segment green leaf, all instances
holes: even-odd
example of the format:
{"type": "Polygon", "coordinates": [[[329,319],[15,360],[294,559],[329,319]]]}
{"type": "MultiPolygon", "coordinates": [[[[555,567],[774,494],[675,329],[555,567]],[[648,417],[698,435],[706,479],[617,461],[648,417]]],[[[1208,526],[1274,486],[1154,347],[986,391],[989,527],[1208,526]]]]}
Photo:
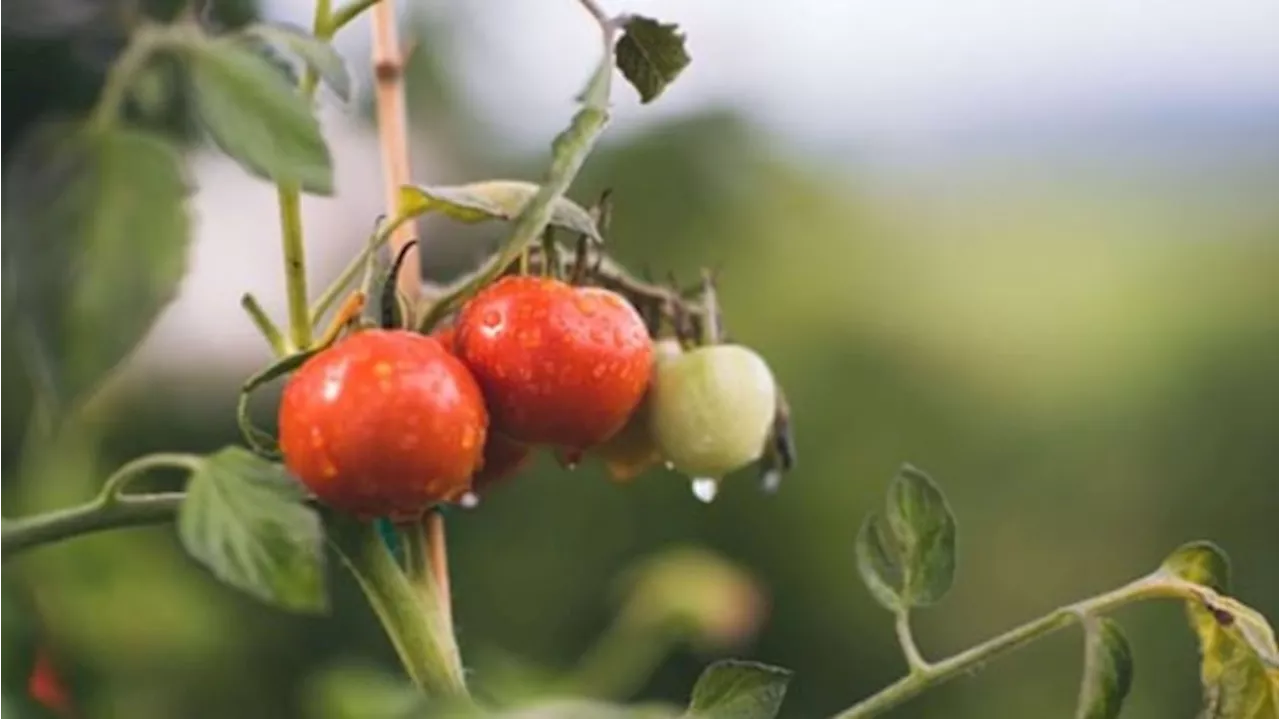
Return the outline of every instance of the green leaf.
{"type": "Polygon", "coordinates": [[[202,120],[217,144],[249,172],[280,184],[297,187],[308,192],[327,195],[333,193],[333,176],[330,154],[318,124],[304,100],[267,61],[234,43],[223,40],[197,43],[193,48],[191,70],[197,108],[202,120]]]}
{"type": "Polygon", "coordinates": [[[283,23],[255,23],[242,31],[244,37],[255,39],[277,48],[283,48],[299,58],[343,101],[349,101],[351,93],[351,81],[345,62],[329,43],[318,38],[301,28],[283,23]]]}
{"type": "Polygon", "coordinates": [[[624,32],[616,47],[616,66],[639,93],[642,103],[648,103],[660,95],[679,75],[690,62],[690,58],[685,49],[683,34],[679,33],[677,24],[663,24],[650,18],[633,15],[624,26],[624,32]]]}
{"type": "MultiPolygon", "coordinates": [[[[452,219],[467,223],[476,223],[488,220],[514,221],[540,189],[536,184],[522,181],[490,180],[458,186],[407,186],[400,188],[399,215],[414,216],[439,211],[452,219]]],[[[553,205],[551,224],[589,237],[598,242],[604,242],[589,212],[569,199],[561,197],[553,205]]]]}
{"type": "Polygon", "coordinates": [[[691,719],[769,719],[777,715],[783,700],[792,674],[789,670],[757,663],[737,660],[724,660],[712,664],[704,671],[694,687],[689,707],[685,716],[691,719]]]}
{"type": "Polygon", "coordinates": [[[1230,577],[1231,571],[1229,558],[1224,551],[1212,542],[1202,540],[1184,544],[1168,556],[1161,565],[1161,571],[1188,581],[1208,587],[1221,595],[1230,592],[1230,577]]]}
{"type": "Polygon", "coordinates": [[[1077,719],[1114,719],[1119,716],[1123,702],[1131,687],[1133,672],[1132,654],[1128,641],[1117,623],[1107,618],[1088,616],[1083,623],[1085,634],[1085,662],[1076,715],[1077,719]]]}
{"type": "Polygon", "coordinates": [[[956,523],[945,497],[930,477],[910,465],[904,465],[889,485],[884,515],[873,514],[865,521],[854,548],[860,574],[874,597],[892,611],[914,606],[924,606],[938,602],[949,589],[953,581],[955,568],[956,523]]]}
{"type": "Polygon", "coordinates": [[[875,599],[890,611],[896,612],[903,608],[898,588],[902,586],[902,569],[893,552],[889,531],[882,515],[878,513],[872,513],[866,517],[858,535],[855,545],[856,562],[860,575],[868,589],[875,599]]]}
{"type": "Polygon", "coordinates": [[[229,447],[207,457],[191,478],[178,518],[178,533],[188,553],[209,568],[219,579],[266,602],[291,611],[315,613],[327,610],[324,577],[323,532],[318,514],[304,502],[304,490],[279,466],[238,447],[229,447]]]}
{"type": "Polygon", "coordinates": [[[56,411],[65,412],[80,404],[146,335],[165,306],[174,298],[185,271],[189,235],[185,180],[176,150],[156,136],[118,127],[92,129],[60,124],[41,127],[15,150],[5,192],[4,225],[9,231],[3,246],[5,324],[13,333],[31,380],[45,392],[56,411]]]}

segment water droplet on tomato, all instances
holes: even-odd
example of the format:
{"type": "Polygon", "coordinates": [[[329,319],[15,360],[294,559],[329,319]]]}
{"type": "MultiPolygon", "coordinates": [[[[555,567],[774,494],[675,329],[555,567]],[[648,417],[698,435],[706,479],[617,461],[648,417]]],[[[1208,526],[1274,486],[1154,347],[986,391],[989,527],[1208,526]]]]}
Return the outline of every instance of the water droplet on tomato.
{"type": "Polygon", "coordinates": [[[480,505],[480,497],[474,492],[468,491],[459,500],[459,505],[465,509],[474,509],[480,505]]]}
{"type": "Polygon", "coordinates": [[[708,504],[714,501],[718,493],[718,480],[711,478],[695,478],[692,482],[691,486],[694,496],[701,501],[708,504]]]}

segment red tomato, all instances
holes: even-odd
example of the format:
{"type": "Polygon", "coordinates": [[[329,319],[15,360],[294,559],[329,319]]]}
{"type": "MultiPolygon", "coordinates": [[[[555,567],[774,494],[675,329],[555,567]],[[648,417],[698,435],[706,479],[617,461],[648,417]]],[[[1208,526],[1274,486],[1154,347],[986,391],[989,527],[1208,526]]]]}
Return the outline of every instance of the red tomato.
{"type": "Polygon", "coordinates": [[[70,695],[57,672],[47,650],[43,646],[36,649],[35,662],[28,680],[28,692],[33,699],[56,715],[68,718],[72,713],[70,695]]]}
{"type": "Polygon", "coordinates": [[[490,432],[484,448],[483,465],[473,478],[473,491],[482,496],[496,484],[517,474],[528,464],[532,456],[531,450],[528,446],[513,441],[496,432],[490,432]]]}
{"type": "Polygon", "coordinates": [[[285,388],[279,412],[280,442],[287,467],[326,504],[361,517],[388,516],[399,521],[414,518],[432,504],[459,499],[470,488],[472,476],[480,464],[487,433],[488,418],[480,389],[464,365],[433,338],[405,331],[370,330],[354,334],[308,360],[293,374],[285,388]]]}
{"type": "MultiPolygon", "coordinates": [[[[512,441],[495,431],[490,431],[487,436],[483,454],[482,466],[472,479],[472,490],[478,494],[484,493],[495,484],[516,474],[527,465],[532,456],[531,449],[526,445],[512,441]]],[[[455,349],[456,328],[452,325],[432,332],[431,337],[435,338],[452,354],[455,349]]]]}
{"type": "Polygon", "coordinates": [[[591,447],[618,432],[639,403],[649,381],[653,359],[653,346],[640,314],[619,294],[600,288],[576,288],[557,280],[538,277],[507,277],[486,288],[464,307],[457,322],[456,349],[483,389],[496,430],[516,442],[580,449],[591,447]]]}

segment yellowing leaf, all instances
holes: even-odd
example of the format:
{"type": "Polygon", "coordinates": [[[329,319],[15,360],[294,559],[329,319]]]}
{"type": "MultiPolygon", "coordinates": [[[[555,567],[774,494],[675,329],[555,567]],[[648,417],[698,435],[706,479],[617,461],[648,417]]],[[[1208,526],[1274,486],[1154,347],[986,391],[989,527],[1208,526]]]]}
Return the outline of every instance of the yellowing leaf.
{"type": "MultiPolygon", "coordinates": [[[[405,186],[400,189],[398,210],[401,217],[422,215],[432,212],[440,212],[453,219],[467,223],[475,223],[491,220],[514,221],[539,190],[539,186],[529,182],[506,180],[489,180],[458,186],[405,186]]],[[[593,218],[587,210],[565,198],[559,198],[553,206],[550,224],[590,237],[597,242],[603,242],[593,218]]]]}

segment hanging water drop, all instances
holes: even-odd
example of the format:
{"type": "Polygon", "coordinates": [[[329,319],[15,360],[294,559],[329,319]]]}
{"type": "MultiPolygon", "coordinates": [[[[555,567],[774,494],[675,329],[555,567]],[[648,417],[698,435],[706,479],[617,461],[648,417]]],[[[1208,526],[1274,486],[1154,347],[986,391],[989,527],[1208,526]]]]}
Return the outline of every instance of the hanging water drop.
{"type": "Polygon", "coordinates": [[[480,502],[480,497],[474,492],[468,492],[463,495],[459,501],[460,506],[465,509],[473,509],[479,506],[480,502]]]}
{"type": "Polygon", "coordinates": [[[716,498],[718,491],[718,480],[713,478],[694,478],[691,487],[695,497],[704,503],[711,503],[716,498]]]}
{"type": "Polygon", "coordinates": [[[772,468],[762,472],[760,478],[761,488],[764,493],[769,494],[775,494],[778,490],[782,481],[783,472],[778,468],[772,468]]]}
{"type": "Polygon", "coordinates": [[[668,471],[675,471],[675,466],[673,462],[669,460],[665,460],[663,464],[664,468],[668,471]]]}

